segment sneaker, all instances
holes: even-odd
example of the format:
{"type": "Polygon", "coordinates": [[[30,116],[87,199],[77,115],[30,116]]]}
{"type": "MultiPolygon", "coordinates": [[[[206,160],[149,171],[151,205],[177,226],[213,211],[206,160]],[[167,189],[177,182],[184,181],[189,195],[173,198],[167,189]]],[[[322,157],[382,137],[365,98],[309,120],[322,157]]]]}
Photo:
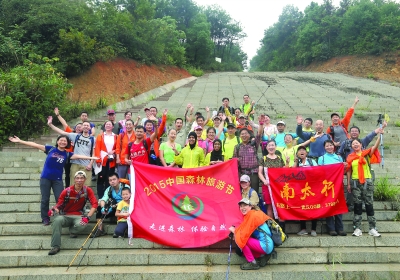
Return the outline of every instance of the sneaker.
{"type": "Polygon", "coordinates": [[[118,235],[114,233],[113,236],[113,238],[118,238],[119,236],[118,235]]]}
{"type": "Polygon", "coordinates": [[[266,266],[268,262],[271,257],[271,254],[267,254],[257,259],[256,260],[257,264],[261,267],[265,267],[266,266]]]}
{"type": "Polygon", "coordinates": [[[304,235],[308,235],[308,233],[306,229],[302,229],[301,231],[296,234],[301,236],[304,235]]]}
{"type": "Polygon", "coordinates": [[[241,264],[240,267],[242,270],[257,270],[261,267],[256,263],[248,262],[243,264],[241,264]]]}
{"type": "Polygon", "coordinates": [[[381,237],[381,234],[374,228],[369,231],[369,235],[373,236],[374,237],[381,237]]]}
{"type": "Polygon", "coordinates": [[[311,231],[311,236],[316,237],[317,235],[316,231],[314,230],[311,231]]]}
{"type": "Polygon", "coordinates": [[[70,233],[70,238],[77,238],[77,235],[70,233]]]}
{"type": "Polygon", "coordinates": [[[353,233],[352,235],[358,237],[362,236],[362,231],[358,228],[356,228],[353,233]]]}
{"type": "Polygon", "coordinates": [[[343,231],[338,231],[338,235],[343,236],[347,236],[347,233],[343,231]]]}
{"type": "Polygon", "coordinates": [[[337,236],[337,232],[335,231],[329,231],[329,235],[333,236],[337,236]]]}
{"type": "Polygon", "coordinates": [[[48,255],[56,255],[59,251],[60,253],[60,248],[58,247],[53,247],[48,253],[48,255]]]}
{"type": "Polygon", "coordinates": [[[45,218],[42,220],[42,224],[45,226],[51,225],[50,224],[50,219],[49,218],[45,218]]]}

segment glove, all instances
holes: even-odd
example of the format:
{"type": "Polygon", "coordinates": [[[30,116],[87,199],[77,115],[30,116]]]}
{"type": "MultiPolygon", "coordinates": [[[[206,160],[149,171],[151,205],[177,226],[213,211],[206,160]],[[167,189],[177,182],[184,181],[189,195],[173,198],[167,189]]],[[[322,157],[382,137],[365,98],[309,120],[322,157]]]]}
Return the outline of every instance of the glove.
{"type": "Polygon", "coordinates": [[[80,225],[85,226],[88,224],[89,220],[90,219],[86,216],[82,216],[82,218],[80,222],[80,225]]]}
{"type": "MultiPolygon", "coordinates": [[[[102,207],[101,212],[102,214],[106,214],[106,213],[105,207],[102,207]]],[[[112,207],[110,207],[108,208],[108,212],[107,215],[108,214],[112,212],[112,207]]]]}
{"type": "Polygon", "coordinates": [[[49,217],[54,216],[55,212],[54,207],[53,207],[48,211],[48,215],[49,217]]]}

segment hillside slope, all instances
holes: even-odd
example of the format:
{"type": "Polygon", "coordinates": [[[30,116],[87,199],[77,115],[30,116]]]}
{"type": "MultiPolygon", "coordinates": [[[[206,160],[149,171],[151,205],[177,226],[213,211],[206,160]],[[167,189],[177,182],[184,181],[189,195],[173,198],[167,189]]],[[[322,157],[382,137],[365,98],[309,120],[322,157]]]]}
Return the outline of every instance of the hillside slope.
{"type": "Polygon", "coordinates": [[[185,70],[180,68],[168,66],[145,65],[132,60],[119,58],[108,62],[98,62],[91,67],[87,72],[79,76],[68,79],[74,86],[67,96],[74,101],[87,101],[94,105],[101,98],[105,98],[108,105],[131,98],[149,90],[156,88],[165,84],[192,76],[185,70]]]}
{"type": "Polygon", "coordinates": [[[400,83],[400,52],[396,52],[392,53],[386,53],[379,56],[373,56],[369,55],[361,56],[350,56],[336,57],[324,62],[315,62],[306,67],[304,70],[312,72],[333,72],[347,74],[360,77],[384,80],[393,83],[400,83]]]}

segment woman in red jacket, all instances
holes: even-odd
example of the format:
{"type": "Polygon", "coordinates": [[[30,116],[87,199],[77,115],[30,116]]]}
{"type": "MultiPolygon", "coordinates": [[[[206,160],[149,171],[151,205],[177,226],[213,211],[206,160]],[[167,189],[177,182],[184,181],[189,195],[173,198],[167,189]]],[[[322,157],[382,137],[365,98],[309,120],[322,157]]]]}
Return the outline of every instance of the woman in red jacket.
{"type": "Polygon", "coordinates": [[[96,162],[98,167],[102,167],[100,172],[98,173],[97,188],[97,194],[99,199],[103,197],[106,187],[108,187],[108,179],[109,175],[115,173],[116,160],[115,149],[116,151],[117,136],[112,132],[113,128],[113,123],[110,121],[106,121],[104,125],[105,131],[99,134],[96,139],[95,152],[95,156],[99,158],[96,162]]]}

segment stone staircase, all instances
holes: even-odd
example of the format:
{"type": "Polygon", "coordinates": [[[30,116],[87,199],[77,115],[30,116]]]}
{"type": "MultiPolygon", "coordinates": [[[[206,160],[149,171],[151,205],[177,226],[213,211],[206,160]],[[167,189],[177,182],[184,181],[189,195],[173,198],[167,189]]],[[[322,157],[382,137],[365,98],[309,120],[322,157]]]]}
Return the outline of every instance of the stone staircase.
{"type": "MultiPolygon", "coordinates": [[[[111,237],[115,227],[114,223],[106,222],[105,228],[109,235],[94,239],[79,268],[75,268],[83,255],[83,250],[70,269],[66,271],[69,264],[95,224],[94,218],[84,233],[76,239],[70,239],[66,228],[63,233],[61,252],[53,257],[46,254],[50,248],[51,227],[41,226],[39,179],[46,154],[33,149],[8,144],[0,154],[0,279],[104,279],[108,278],[123,279],[225,279],[229,247],[228,239],[208,247],[197,249],[173,249],[141,239],[132,239],[132,245],[128,245],[128,239],[115,239],[111,237]]],[[[156,106],[160,109],[168,107],[172,116],[182,116],[187,103],[195,103],[197,112],[209,105],[219,106],[222,97],[227,96],[231,98],[231,105],[237,107],[241,104],[243,94],[247,93],[256,101],[266,87],[265,82],[271,84],[266,99],[262,98],[258,108],[271,115],[275,122],[282,119],[287,123],[288,130],[295,130],[295,115],[301,114],[328,121],[331,111],[339,111],[342,106],[346,108],[352,103],[355,93],[349,91],[350,86],[362,91],[359,95],[361,101],[355,112],[364,112],[369,119],[363,121],[353,116],[353,122],[362,129],[362,137],[375,128],[377,114],[385,109],[392,119],[385,135],[385,165],[383,169],[379,166],[374,167],[378,178],[387,175],[391,182],[398,184],[399,168],[399,128],[393,126],[393,121],[400,119],[399,113],[398,88],[372,81],[335,74],[301,73],[222,73],[208,75],[187,86],[180,87],[160,97],[135,106],[128,106],[117,111],[117,120],[121,119],[126,109],[143,114],[143,107],[156,106]],[[371,92],[378,94],[367,107],[371,92]]],[[[278,259],[271,259],[268,266],[256,271],[241,271],[239,265],[245,260],[232,253],[229,279],[349,279],[400,279],[400,229],[398,204],[390,202],[375,202],[377,225],[382,238],[369,237],[366,218],[363,223],[364,236],[357,238],[352,236],[352,213],[345,214],[343,220],[348,237],[332,237],[326,234],[325,221],[318,222],[318,237],[296,236],[300,225],[296,222],[288,222],[287,231],[290,237],[285,244],[277,249],[278,259]]],[[[56,134],[35,139],[39,143],[54,143],[56,134]]],[[[94,119],[99,125],[106,117],[94,119]]]]}

